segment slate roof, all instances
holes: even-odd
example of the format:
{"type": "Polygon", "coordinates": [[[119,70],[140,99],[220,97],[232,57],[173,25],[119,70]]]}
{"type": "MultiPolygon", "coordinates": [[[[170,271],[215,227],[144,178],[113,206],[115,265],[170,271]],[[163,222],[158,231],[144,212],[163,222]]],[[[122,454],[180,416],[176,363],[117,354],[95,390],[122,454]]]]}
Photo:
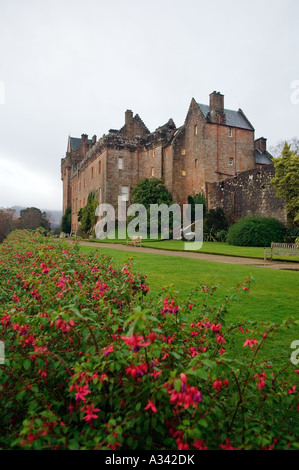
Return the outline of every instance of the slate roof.
{"type": "MultiPolygon", "coordinates": [[[[226,125],[230,126],[231,127],[236,127],[248,130],[254,130],[253,127],[240,110],[238,111],[224,109],[225,114],[226,118],[226,125]]],[[[207,122],[211,122],[209,112],[210,114],[210,106],[198,103],[197,103],[203,114],[207,122]]]]}
{"type": "MultiPolygon", "coordinates": [[[[81,142],[81,138],[70,137],[70,143],[71,149],[72,151],[76,151],[80,146],[81,142]]],[[[90,139],[88,139],[88,144],[92,144],[92,140],[90,139]]]]}
{"type": "Polygon", "coordinates": [[[254,151],[255,163],[257,164],[266,165],[272,163],[272,161],[268,153],[262,153],[259,149],[255,149],[254,151]]]}

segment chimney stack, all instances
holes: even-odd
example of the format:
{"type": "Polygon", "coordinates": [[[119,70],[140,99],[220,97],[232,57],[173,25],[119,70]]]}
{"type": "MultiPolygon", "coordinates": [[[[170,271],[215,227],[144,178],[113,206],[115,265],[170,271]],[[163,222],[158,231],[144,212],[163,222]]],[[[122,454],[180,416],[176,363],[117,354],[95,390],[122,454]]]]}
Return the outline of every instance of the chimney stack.
{"type": "Polygon", "coordinates": [[[263,137],[262,137],[254,141],[255,148],[259,150],[264,154],[267,152],[267,143],[266,145],[267,139],[263,137]]]}
{"type": "Polygon", "coordinates": [[[133,117],[133,113],[131,110],[127,110],[125,113],[125,120],[126,134],[128,137],[132,137],[133,135],[133,126],[134,122],[133,117]]]}
{"type": "Polygon", "coordinates": [[[224,124],[227,122],[226,121],[224,109],[224,95],[223,95],[219,92],[214,91],[209,95],[210,101],[210,116],[211,120],[213,123],[224,124]]]}

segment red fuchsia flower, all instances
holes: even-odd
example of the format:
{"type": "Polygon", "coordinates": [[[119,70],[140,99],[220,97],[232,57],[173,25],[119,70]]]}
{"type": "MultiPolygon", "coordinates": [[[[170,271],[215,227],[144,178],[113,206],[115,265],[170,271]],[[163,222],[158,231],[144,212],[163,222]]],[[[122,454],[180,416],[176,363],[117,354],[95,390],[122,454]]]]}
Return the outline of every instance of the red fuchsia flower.
{"type": "Polygon", "coordinates": [[[226,343],[225,339],[220,335],[216,338],[216,339],[219,344],[224,343],[226,343]]]}
{"type": "Polygon", "coordinates": [[[265,388],[266,382],[266,374],[263,372],[259,373],[261,374],[256,374],[255,377],[259,379],[258,386],[259,391],[263,388],[265,388]]]}
{"type": "Polygon", "coordinates": [[[213,324],[211,326],[211,330],[215,332],[217,332],[221,330],[221,325],[219,322],[217,325],[213,324]]]}
{"type": "Polygon", "coordinates": [[[161,312],[162,315],[166,313],[170,313],[177,314],[179,310],[179,309],[178,305],[175,305],[175,301],[173,299],[169,304],[169,299],[167,298],[166,297],[163,301],[163,308],[161,312]]]}
{"type": "Polygon", "coordinates": [[[150,342],[144,342],[144,338],[142,336],[138,336],[135,333],[128,337],[124,336],[121,336],[121,339],[123,339],[125,343],[126,344],[133,349],[133,352],[138,352],[140,349],[140,347],[146,347],[150,345],[152,343],[150,342]]]}
{"type": "Polygon", "coordinates": [[[226,444],[224,445],[220,445],[220,449],[221,448],[225,450],[236,450],[238,449],[234,448],[230,442],[230,441],[227,437],[226,440],[226,444]]]}
{"type": "Polygon", "coordinates": [[[104,356],[106,357],[110,354],[114,352],[113,345],[110,345],[110,346],[103,348],[102,347],[102,351],[104,351],[104,356]]]}
{"type": "MultiPolygon", "coordinates": [[[[85,398],[87,394],[91,393],[92,392],[88,389],[88,385],[78,386],[76,383],[75,387],[76,387],[77,394],[76,392],[75,399],[76,401],[80,400],[85,401],[85,398]]],[[[70,390],[71,392],[72,390],[71,391],[72,386],[71,385],[70,390]]]]}
{"type": "Polygon", "coordinates": [[[209,450],[208,447],[207,447],[202,439],[200,439],[198,440],[191,445],[196,448],[198,449],[196,450],[209,450]]]}
{"type": "Polygon", "coordinates": [[[143,283],[142,285],[141,283],[141,288],[143,293],[147,294],[150,289],[150,287],[143,283]]]}
{"type": "Polygon", "coordinates": [[[298,375],[299,374],[299,370],[294,370],[294,373],[295,371],[298,375]]]}
{"type": "Polygon", "coordinates": [[[103,373],[100,378],[100,382],[102,383],[103,381],[107,379],[108,381],[108,377],[107,374],[105,374],[103,373]]]}
{"type": "MultiPolygon", "coordinates": [[[[170,395],[170,402],[185,409],[189,408],[190,406],[197,407],[202,400],[202,394],[197,387],[188,385],[187,382],[183,382],[181,376],[181,384],[180,391],[176,390],[173,385],[168,382],[164,384],[170,395]]],[[[182,374],[184,381],[185,374],[182,374]]]]}
{"type": "Polygon", "coordinates": [[[85,420],[88,422],[90,422],[99,417],[94,413],[102,411],[96,407],[95,409],[93,404],[90,405],[82,406],[81,411],[83,411],[87,414],[83,417],[83,420],[85,420]]]}
{"type": "Polygon", "coordinates": [[[41,377],[47,377],[47,372],[45,370],[39,369],[38,372],[39,375],[41,375],[41,377]]]}
{"type": "Polygon", "coordinates": [[[258,344],[258,341],[254,339],[252,341],[249,337],[244,343],[243,346],[244,348],[247,345],[249,345],[250,348],[253,348],[255,344],[258,344]]]}
{"type": "Polygon", "coordinates": [[[110,288],[107,284],[99,281],[98,282],[97,280],[96,285],[93,291],[92,298],[97,299],[104,297],[105,297],[110,288]]]}
{"type": "Polygon", "coordinates": [[[14,302],[19,303],[20,301],[19,297],[17,295],[13,294],[13,298],[12,296],[14,302]]]}
{"type": "Polygon", "coordinates": [[[223,348],[219,351],[219,355],[221,355],[225,353],[226,351],[227,350],[223,348]]]}
{"type": "Polygon", "coordinates": [[[2,326],[7,327],[11,326],[13,324],[10,321],[11,315],[7,314],[8,315],[4,315],[1,319],[1,322],[2,326]]]}
{"type": "Polygon", "coordinates": [[[217,390],[220,391],[222,389],[223,385],[221,380],[217,379],[214,382],[212,387],[217,390]]]}
{"type": "Polygon", "coordinates": [[[180,438],[177,438],[176,441],[177,445],[177,449],[180,450],[189,450],[189,446],[186,442],[185,445],[180,438]]]}
{"type": "Polygon", "coordinates": [[[156,413],[157,411],[156,407],[153,402],[148,399],[148,403],[144,409],[145,410],[151,410],[152,412],[156,413]]]}
{"type": "Polygon", "coordinates": [[[229,381],[226,379],[224,380],[223,381],[223,385],[226,387],[230,386],[229,385],[229,381]]]}
{"type": "Polygon", "coordinates": [[[288,390],[289,395],[290,394],[294,394],[296,389],[296,385],[292,386],[294,387],[290,387],[292,388],[288,390]]]}
{"type": "Polygon", "coordinates": [[[131,375],[131,377],[135,379],[135,378],[139,379],[145,375],[148,371],[148,367],[146,363],[144,362],[139,365],[135,366],[127,366],[125,370],[127,375],[131,375]]]}

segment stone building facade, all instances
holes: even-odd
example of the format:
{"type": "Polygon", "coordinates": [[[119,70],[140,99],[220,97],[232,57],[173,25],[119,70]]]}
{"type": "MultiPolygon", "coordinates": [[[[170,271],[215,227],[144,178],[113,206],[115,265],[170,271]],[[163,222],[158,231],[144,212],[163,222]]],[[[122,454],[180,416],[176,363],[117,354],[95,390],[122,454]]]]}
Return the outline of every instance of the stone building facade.
{"type": "Polygon", "coordinates": [[[184,124],[178,129],[172,119],[151,133],[137,113],[134,117],[132,110],[126,110],[124,126],[119,130],[112,129],[98,140],[95,135],[91,140],[83,133],[81,139],[69,137],[66,155],[61,161],[61,176],[63,183],[63,213],[68,206],[72,211],[72,231],[76,231],[78,227],[77,214],[80,208],[85,206],[90,192],[97,191],[99,203],[110,203],[116,208],[119,195],[125,200],[130,200],[130,192],[140,179],[153,177],[162,178],[174,201],[181,205],[187,202],[188,196],[203,192],[208,196],[212,193],[216,202],[216,195],[208,184],[216,183],[233,178],[239,174],[271,163],[271,159],[266,149],[266,139],[254,139],[254,128],[241,109],[237,111],[224,109],[224,96],[215,90],[209,97],[209,105],[199,104],[192,98],[184,124]]]}
{"type": "Polygon", "coordinates": [[[286,225],[287,223],[287,214],[284,201],[276,196],[274,188],[269,181],[275,176],[274,163],[267,165],[263,165],[247,171],[240,173],[236,176],[220,182],[212,183],[207,183],[206,191],[208,204],[208,209],[222,208],[231,221],[235,221],[242,217],[249,215],[263,215],[267,217],[273,217],[279,220],[286,225]]]}

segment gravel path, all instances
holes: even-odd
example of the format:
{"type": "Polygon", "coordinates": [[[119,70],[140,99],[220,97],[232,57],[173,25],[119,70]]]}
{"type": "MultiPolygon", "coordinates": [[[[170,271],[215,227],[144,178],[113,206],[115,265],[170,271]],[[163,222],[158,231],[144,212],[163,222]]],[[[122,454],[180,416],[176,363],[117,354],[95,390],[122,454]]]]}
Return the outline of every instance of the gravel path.
{"type": "Polygon", "coordinates": [[[218,255],[203,253],[199,253],[184,251],[174,251],[142,247],[135,247],[118,244],[112,244],[96,242],[80,241],[79,244],[85,246],[92,246],[94,247],[125,251],[133,253],[139,252],[151,254],[156,254],[170,256],[189,258],[202,260],[216,262],[239,265],[252,266],[283,270],[292,270],[299,271],[299,263],[294,262],[276,261],[265,261],[261,259],[238,257],[232,256],[218,255]]]}

